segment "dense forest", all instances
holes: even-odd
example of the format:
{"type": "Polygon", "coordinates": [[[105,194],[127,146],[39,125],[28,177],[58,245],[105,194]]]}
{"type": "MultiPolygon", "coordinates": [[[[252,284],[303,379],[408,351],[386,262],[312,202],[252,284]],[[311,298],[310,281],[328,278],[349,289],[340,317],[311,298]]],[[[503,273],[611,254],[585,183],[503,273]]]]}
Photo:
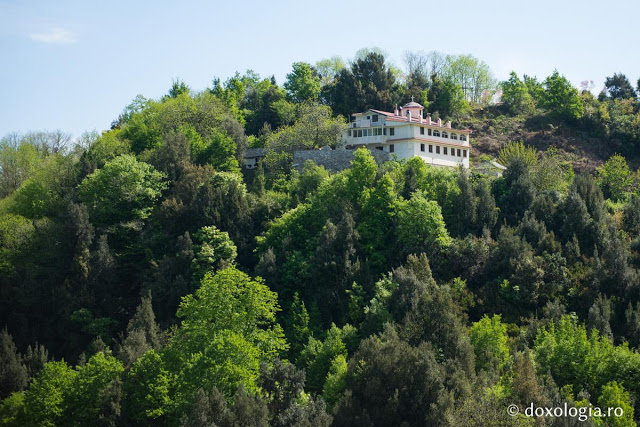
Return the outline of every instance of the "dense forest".
{"type": "Polygon", "coordinates": [[[8,134],[0,143],[0,426],[154,425],[189,426],[405,426],[600,425],[635,426],[640,419],[640,175],[633,171],[640,157],[640,91],[621,72],[608,77],[597,95],[588,81],[576,89],[558,70],[542,79],[514,74],[498,83],[486,63],[469,55],[407,53],[403,69],[391,64],[381,51],[360,50],[351,62],[335,57],[312,64],[296,62],[282,86],[249,70],[197,92],[178,79],[161,99],[135,98],[103,133],[89,132],[74,140],[62,131],[8,134]],[[494,158],[507,167],[502,177],[488,177],[469,170],[431,167],[418,158],[377,163],[366,149],[356,151],[350,168],[336,173],[309,161],[297,169],[292,163],[292,151],[338,145],[351,113],[373,108],[389,111],[413,97],[435,116],[472,129],[472,163],[494,158]],[[589,418],[527,417],[522,412],[530,403],[538,407],[623,408],[623,416],[589,418]],[[243,168],[245,149],[261,147],[267,154],[254,171],[243,168]],[[511,417],[505,408],[518,404],[522,414],[511,417]]]}

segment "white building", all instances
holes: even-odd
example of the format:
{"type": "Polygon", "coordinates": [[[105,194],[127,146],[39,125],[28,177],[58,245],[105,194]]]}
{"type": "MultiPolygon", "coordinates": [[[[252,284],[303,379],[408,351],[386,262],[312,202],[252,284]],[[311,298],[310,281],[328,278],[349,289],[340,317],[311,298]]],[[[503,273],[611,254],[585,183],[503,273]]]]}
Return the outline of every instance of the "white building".
{"type": "Polygon", "coordinates": [[[347,148],[355,148],[364,147],[382,150],[391,153],[395,153],[399,159],[409,158],[416,156],[421,158],[428,164],[453,167],[461,165],[469,169],[469,154],[470,150],[469,137],[471,130],[464,130],[452,129],[450,121],[443,124],[440,118],[436,121],[431,120],[430,113],[424,118],[424,107],[417,103],[412,101],[393,113],[370,109],[364,112],[353,114],[354,121],[350,123],[344,137],[347,148]]]}

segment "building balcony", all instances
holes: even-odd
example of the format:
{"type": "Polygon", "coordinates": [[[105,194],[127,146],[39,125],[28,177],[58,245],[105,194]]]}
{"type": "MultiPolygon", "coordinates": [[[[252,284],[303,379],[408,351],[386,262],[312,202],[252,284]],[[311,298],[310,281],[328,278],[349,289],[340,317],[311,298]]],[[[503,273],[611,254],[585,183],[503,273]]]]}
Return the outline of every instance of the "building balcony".
{"type": "Polygon", "coordinates": [[[385,143],[388,137],[384,135],[376,135],[378,136],[355,137],[351,136],[347,136],[345,139],[346,145],[357,145],[376,144],[385,143]]]}

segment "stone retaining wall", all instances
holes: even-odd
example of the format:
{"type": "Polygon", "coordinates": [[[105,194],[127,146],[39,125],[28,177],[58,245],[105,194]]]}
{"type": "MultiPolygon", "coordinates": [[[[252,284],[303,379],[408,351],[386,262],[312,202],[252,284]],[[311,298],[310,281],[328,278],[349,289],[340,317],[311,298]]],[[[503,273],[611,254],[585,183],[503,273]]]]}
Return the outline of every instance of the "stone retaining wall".
{"type": "MultiPolygon", "coordinates": [[[[299,171],[301,171],[306,160],[311,160],[317,164],[325,167],[325,169],[333,171],[341,171],[350,167],[350,163],[353,159],[355,150],[343,149],[332,150],[325,148],[318,150],[303,150],[295,151],[293,157],[293,166],[299,171]]],[[[375,149],[369,150],[378,164],[391,160],[390,153],[375,149]]]]}

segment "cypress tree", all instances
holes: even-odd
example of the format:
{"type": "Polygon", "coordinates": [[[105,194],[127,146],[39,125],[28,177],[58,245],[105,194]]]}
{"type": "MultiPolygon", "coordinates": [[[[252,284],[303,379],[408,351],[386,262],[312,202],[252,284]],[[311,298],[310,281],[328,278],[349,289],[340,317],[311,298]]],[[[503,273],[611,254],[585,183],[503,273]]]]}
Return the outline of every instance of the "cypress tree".
{"type": "Polygon", "coordinates": [[[5,327],[0,334],[0,398],[4,398],[8,396],[13,392],[22,390],[26,387],[28,380],[28,372],[27,367],[23,364],[21,355],[18,351],[12,337],[5,327]]]}

